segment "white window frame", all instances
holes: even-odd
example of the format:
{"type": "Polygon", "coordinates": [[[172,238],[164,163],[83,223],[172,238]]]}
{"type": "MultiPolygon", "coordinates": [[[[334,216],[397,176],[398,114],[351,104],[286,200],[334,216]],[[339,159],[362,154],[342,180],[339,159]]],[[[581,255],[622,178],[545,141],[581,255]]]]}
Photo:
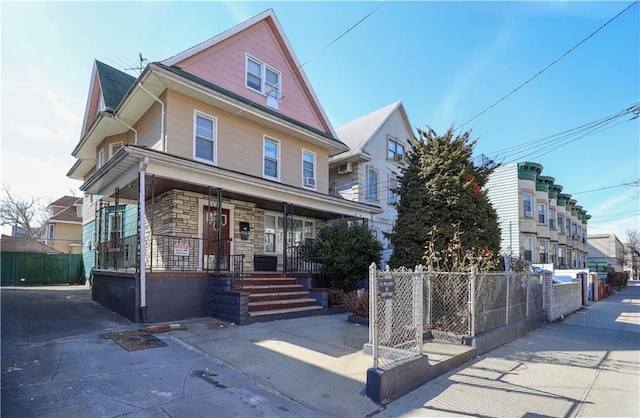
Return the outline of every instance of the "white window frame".
{"type": "Polygon", "coordinates": [[[557,214],[557,226],[558,232],[564,234],[565,232],[565,226],[564,219],[564,215],[560,214],[557,214]]]}
{"type": "Polygon", "coordinates": [[[123,147],[124,146],[122,141],[118,141],[120,142],[116,142],[109,144],[109,159],[111,159],[117,151],[123,147]]]}
{"type": "Polygon", "coordinates": [[[217,165],[217,118],[200,111],[194,109],[193,124],[193,159],[199,161],[214,165],[217,165]],[[203,140],[212,141],[212,159],[210,160],[206,158],[201,157],[197,155],[197,142],[198,138],[197,131],[197,121],[199,117],[205,119],[212,121],[212,139],[201,137],[203,140]]]}
{"type": "Polygon", "coordinates": [[[533,213],[533,209],[534,201],[533,196],[530,194],[526,194],[522,196],[523,212],[523,217],[528,218],[532,218],[534,217],[533,213]],[[529,202],[529,210],[527,211],[525,204],[525,202],[529,202]]]}
{"type": "Polygon", "coordinates": [[[315,190],[317,189],[316,160],[316,153],[308,150],[302,149],[302,183],[303,187],[315,190]],[[312,174],[310,178],[313,179],[313,186],[307,184],[306,178],[310,177],[305,175],[305,156],[310,156],[312,160],[312,174]]]}
{"type": "Polygon", "coordinates": [[[398,180],[397,176],[393,173],[391,173],[390,175],[389,173],[388,184],[388,205],[391,206],[396,206],[398,202],[398,193],[391,190],[396,189],[397,189],[398,185],[398,180]]]}
{"type": "Polygon", "coordinates": [[[263,145],[262,172],[263,178],[273,180],[279,182],[281,177],[281,141],[271,137],[265,135],[263,138],[263,145]],[[276,176],[274,177],[266,174],[266,164],[267,159],[266,150],[266,144],[269,142],[275,144],[277,147],[276,152],[277,154],[275,162],[276,162],[276,176]]]}
{"type": "MultiPolygon", "coordinates": [[[[284,241],[284,219],[282,213],[270,212],[265,212],[264,219],[264,252],[268,254],[282,254],[284,241]],[[267,248],[267,236],[271,234],[273,241],[273,248],[267,248]],[[267,217],[273,218],[274,229],[267,228],[267,217]]],[[[288,246],[297,245],[301,245],[308,239],[316,239],[316,220],[294,216],[292,218],[293,231],[288,231],[296,236],[288,238],[293,240],[293,242],[288,242],[288,246]],[[301,229],[296,229],[295,225],[299,225],[301,229]]]]}
{"type": "Polygon", "coordinates": [[[549,207],[548,212],[549,210],[548,220],[549,228],[553,230],[557,229],[556,228],[556,209],[554,208],[549,207]]]}
{"type": "Polygon", "coordinates": [[[400,142],[397,138],[387,135],[387,160],[392,161],[396,163],[404,161],[405,155],[405,145],[400,142]],[[398,147],[402,147],[402,153],[398,153],[398,147]],[[390,148],[393,143],[394,149],[390,148]]]}
{"type": "Polygon", "coordinates": [[[47,230],[47,239],[50,240],[55,240],[56,225],[54,224],[49,224],[47,230]]]}
{"type": "Polygon", "coordinates": [[[548,209],[546,204],[544,203],[538,203],[537,206],[537,215],[536,219],[539,224],[546,225],[547,223],[548,213],[548,209]]]}
{"type": "Polygon", "coordinates": [[[107,234],[107,241],[114,241],[117,239],[121,239],[123,235],[124,230],[123,213],[119,211],[115,212],[109,213],[108,217],[107,234]],[[116,236],[116,229],[119,225],[119,229],[116,236]]]}
{"type": "Polygon", "coordinates": [[[375,201],[379,200],[378,193],[379,171],[373,166],[367,166],[366,177],[366,196],[367,200],[373,200],[375,201]],[[375,175],[375,181],[373,187],[371,186],[370,178],[372,174],[375,175]]]}
{"type": "Polygon", "coordinates": [[[98,169],[102,167],[105,163],[106,161],[105,154],[105,150],[106,149],[102,148],[98,151],[97,160],[97,167],[98,169]]]}
{"type": "Polygon", "coordinates": [[[282,73],[278,70],[253,56],[246,54],[245,57],[245,86],[250,89],[263,95],[272,97],[278,101],[282,96],[282,73]],[[260,89],[257,89],[249,85],[248,75],[249,73],[249,61],[252,61],[260,66],[260,89]],[[267,81],[267,70],[268,70],[278,75],[278,81],[276,87],[276,93],[274,96],[271,90],[271,85],[267,81]]]}

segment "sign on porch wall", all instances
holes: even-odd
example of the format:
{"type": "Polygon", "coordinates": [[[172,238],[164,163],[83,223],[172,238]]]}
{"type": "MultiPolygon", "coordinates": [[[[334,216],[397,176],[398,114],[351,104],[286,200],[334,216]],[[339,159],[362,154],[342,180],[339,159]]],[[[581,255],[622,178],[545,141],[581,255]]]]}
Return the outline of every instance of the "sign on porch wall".
{"type": "Polygon", "coordinates": [[[190,252],[190,248],[188,244],[181,244],[177,243],[175,244],[174,245],[174,255],[177,256],[189,256],[190,252]]]}

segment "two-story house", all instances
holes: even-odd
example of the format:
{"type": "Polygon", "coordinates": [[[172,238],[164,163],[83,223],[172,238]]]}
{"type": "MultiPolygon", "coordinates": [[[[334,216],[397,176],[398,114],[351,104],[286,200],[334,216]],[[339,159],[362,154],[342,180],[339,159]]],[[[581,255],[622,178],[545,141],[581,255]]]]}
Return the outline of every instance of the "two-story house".
{"type": "Polygon", "coordinates": [[[405,155],[415,138],[402,102],[398,101],[354,120],[337,128],[338,137],[349,146],[349,150],[331,157],[329,170],[330,194],[354,201],[374,204],[382,208],[382,213],[372,216],[369,225],[383,244],[384,248],[380,262],[381,267],[385,267],[393,250],[385,234],[391,232],[397,216],[396,204],[398,200],[397,189],[402,167],[406,166],[405,155]]]}
{"type": "Polygon", "coordinates": [[[588,236],[589,243],[588,246],[588,257],[589,267],[597,272],[604,273],[609,268],[616,272],[621,272],[625,271],[625,246],[615,234],[593,234],[588,236]]]}
{"type": "Polygon", "coordinates": [[[553,264],[554,268],[587,268],[587,222],[590,217],[570,194],[562,193],[563,187],[552,177],[542,175],[543,165],[533,162],[519,162],[498,167],[490,176],[486,185],[487,195],[498,215],[498,220],[501,231],[501,253],[523,258],[533,263],[546,264],[553,264]]]}
{"type": "Polygon", "coordinates": [[[63,253],[72,254],[80,254],[82,250],[82,219],[83,201],[82,197],[64,196],[48,204],[48,208],[50,215],[46,223],[45,228],[44,243],[49,246],[63,253]]]}
{"type": "MultiPolygon", "coordinates": [[[[85,238],[96,255],[93,270],[93,298],[136,321],[160,321],[214,313],[235,318],[257,317],[259,312],[299,308],[294,303],[268,304],[269,297],[282,302],[288,283],[274,283],[272,277],[261,286],[242,275],[267,270],[277,270],[279,279],[301,269],[309,274],[300,250],[325,222],[338,218],[370,219],[383,211],[378,206],[344,199],[329,194],[329,158],[350,148],[339,140],[273,11],[269,10],[164,61],[150,63],[135,81],[97,62],[92,79],[83,129],[72,155],[77,159],[67,176],[83,181],[87,211],[85,238]],[[225,289],[226,282],[233,291],[211,302],[211,287],[225,289]],[[257,298],[259,292],[271,294],[257,298]]],[[[309,297],[301,297],[300,304],[309,304],[309,297]]]]}

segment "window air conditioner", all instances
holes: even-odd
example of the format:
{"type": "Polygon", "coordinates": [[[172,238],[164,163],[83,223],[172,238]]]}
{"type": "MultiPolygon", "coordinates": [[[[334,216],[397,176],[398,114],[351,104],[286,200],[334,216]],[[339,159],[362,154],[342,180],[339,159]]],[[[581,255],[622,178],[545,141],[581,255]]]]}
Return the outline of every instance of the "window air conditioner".
{"type": "Polygon", "coordinates": [[[338,166],[338,174],[345,174],[352,173],[353,171],[352,163],[349,162],[338,166]]]}
{"type": "Polygon", "coordinates": [[[394,156],[394,160],[397,162],[404,162],[405,158],[405,156],[404,154],[400,154],[396,153],[394,156]]]}
{"type": "Polygon", "coordinates": [[[304,186],[311,187],[315,187],[316,184],[315,179],[316,178],[309,177],[305,177],[304,180],[304,186]]]}
{"type": "Polygon", "coordinates": [[[533,217],[532,212],[530,211],[524,211],[524,216],[527,217],[533,217]]]}

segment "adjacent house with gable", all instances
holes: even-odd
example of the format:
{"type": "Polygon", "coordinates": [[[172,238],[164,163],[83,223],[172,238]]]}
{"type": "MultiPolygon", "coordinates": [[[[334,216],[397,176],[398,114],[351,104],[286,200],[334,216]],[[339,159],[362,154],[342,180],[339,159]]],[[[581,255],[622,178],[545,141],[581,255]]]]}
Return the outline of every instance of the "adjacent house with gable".
{"type": "Polygon", "coordinates": [[[338,138],[273,11],[268,10],[218,35],[164,61],[149,63],[137,80],[99,62],[95,63],[80,140],[71,154],[77,159],[67,176],[83,181],[80,189],[85,192],[84,240],[87,253],[93,254],[93,299],[135,321],[162,321],[212,315],[242,323],[271,315],[294,315],[317,310],[322,298],[314,296],[308,279],[315,266],[305,257],[305,244],[316,237],[316,230],[326,222],[339,218],[369,219],[383,211],[375,201],[351,201],[329,193],[329,158],[350,148],[338,138]]]}
{"type": "Polygon", "coordinates": [[[44,243],[49,246],[63,253],[72,254],[81,254],[82,250],[82,217],[83,201],[82,197],[64,196],[47,205],[51,215],[45,224],[45,230],[44,243]]]}
{"type": "Polygon", "coordinates": [[[376,205],[382,207],[382,212],[372,216],[369,226],[375,231],[376,236],[383,244],[384,248],[380,263],[382,267],[386,265],[393,250],[391,244],[384,234],[391,232],[397,216],[396,206],[398,198],[396,190],[399,184],[399,177],[402,168],[406,165],[405,156],[415,138],[402,102],[397,101],[337,128],[338,137],[349,146],[349,150],[331,157],[329,177],[331,194],[353,201],[376,205]]]}

